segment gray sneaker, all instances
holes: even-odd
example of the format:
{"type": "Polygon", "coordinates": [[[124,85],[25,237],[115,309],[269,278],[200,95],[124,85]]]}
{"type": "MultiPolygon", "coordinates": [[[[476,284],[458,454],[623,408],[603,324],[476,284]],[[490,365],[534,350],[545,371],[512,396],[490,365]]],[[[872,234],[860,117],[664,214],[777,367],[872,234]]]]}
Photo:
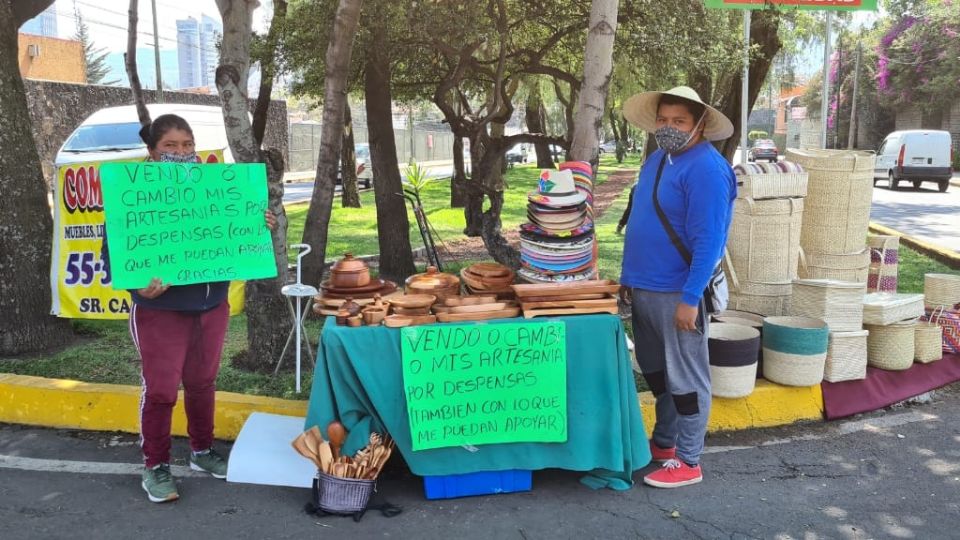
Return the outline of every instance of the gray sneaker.
{"type": "Polygon", "coordinates": [[[210,474],[215,478],[222,479],[226,478],[228,462],[212,448],[204,453],[200,454],[191,453],[189,461],[191,470],[205,472],[210,474]]]}
{"type": "Polygon", "coordinates": [[[150,501],[157,503],[172,501],[179,498],[174,479],[172,475],[168,464],[161,464],[151,468],[145,469],[142,475],[142,481],[141,486],[147,494],[150,501]]]}

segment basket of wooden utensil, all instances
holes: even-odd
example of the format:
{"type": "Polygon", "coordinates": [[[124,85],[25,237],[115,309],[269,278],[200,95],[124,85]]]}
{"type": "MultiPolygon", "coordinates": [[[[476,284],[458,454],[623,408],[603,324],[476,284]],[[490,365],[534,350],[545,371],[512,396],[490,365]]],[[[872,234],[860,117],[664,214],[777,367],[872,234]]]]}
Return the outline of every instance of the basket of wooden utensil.
{"type": "Polygon", "coordinates": [[[384,465],[389,458],[395,445],[392,439],[372,432],[367,445],[352,457],[340,454],[340,449],[346,437],[346,431],[342,424],[334,420],[327,428],[329,441],[324,440],[319,429],[315,426],[298,436],[292,443],[297,452],[314,463],[318,471],[314,482],[315,486],[316,506],[325,513],[350,514],[364,511],[375,489],[377,479],[384,465]]]}

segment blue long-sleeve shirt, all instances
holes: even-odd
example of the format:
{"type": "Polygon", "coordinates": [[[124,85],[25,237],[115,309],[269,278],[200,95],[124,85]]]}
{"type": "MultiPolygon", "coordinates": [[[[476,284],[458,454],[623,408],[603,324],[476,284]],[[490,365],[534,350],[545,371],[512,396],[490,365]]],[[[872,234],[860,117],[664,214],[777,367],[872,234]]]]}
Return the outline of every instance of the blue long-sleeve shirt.
{"type": "Polygon", "coordinates": [[[701,142],[688,150],[667,160],[664,166],[658,193],[658,200],[668,220],[692,256],[692,265],[688,265],[671,241],[656,213],[652,197],[657,168],[664,155],[662,150],[655,151],[642,166],[633,200],[625,238],[621,283],[626,286],[659,292],[682,292],[682,301],[689,305],[697,305],[717,263],[721,258],[726,241],[736,195],[736,180],[731,166],[709,142],[701,142]]]}

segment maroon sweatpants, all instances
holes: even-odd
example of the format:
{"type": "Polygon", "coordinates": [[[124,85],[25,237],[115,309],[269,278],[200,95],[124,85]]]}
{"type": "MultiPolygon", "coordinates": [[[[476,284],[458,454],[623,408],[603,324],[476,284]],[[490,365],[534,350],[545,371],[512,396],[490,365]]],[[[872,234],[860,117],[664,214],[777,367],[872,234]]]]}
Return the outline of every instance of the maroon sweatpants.
{"type": "Polygon", "coordinates": [[[142,391],[140,407],[141,443],[146,467],[170,462],[172,411],[177,401],[179,385],[183,384],[189,438],[192,450],[199,451],[211,448],[213,441],[215,394],[215,381],[219,367],[229,314],[229,304],[225,301],[218,306],[203,312],[157,310],[134,305],[129,320],[131,334],[142,361],[142,391]]]}

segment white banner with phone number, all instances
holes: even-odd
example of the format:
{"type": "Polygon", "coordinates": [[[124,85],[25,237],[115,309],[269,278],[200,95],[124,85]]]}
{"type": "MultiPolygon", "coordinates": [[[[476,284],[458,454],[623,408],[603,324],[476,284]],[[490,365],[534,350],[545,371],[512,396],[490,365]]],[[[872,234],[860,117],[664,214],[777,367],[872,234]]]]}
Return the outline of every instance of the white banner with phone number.
{"type": "MultiPolygon", "coordinates": [[[[54,193],[54,220],[50,280],[52,292],[52,314],[64,318],[123,319],[128,317],[131,305],[130,295],[125,290],[113,290],[109,272],[100,255],[104,230],[103,200],[99,172],[102,162],[88,162],[62,166],[57,169],[54,193]]],[[[232,315],[241,312],[243,307],[243,282],[232,282],[229,297],[232,315]]],[[[201,161],[208,163],[223,163],[223,151],[198,151],[201,161]]]]}

